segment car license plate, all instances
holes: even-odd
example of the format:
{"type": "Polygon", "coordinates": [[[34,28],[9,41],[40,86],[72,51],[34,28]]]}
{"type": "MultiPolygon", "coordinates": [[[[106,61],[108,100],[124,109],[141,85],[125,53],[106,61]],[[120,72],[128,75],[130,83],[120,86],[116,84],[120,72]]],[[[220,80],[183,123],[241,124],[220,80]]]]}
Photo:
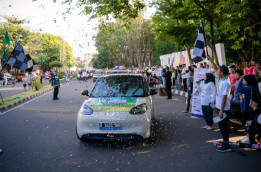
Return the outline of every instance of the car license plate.
{"type": "Polygon", "coordinates": [[[99,123],[99,126],[100,130],[121,130],[122,129],[122,125],[119,123],[99,123]]]}

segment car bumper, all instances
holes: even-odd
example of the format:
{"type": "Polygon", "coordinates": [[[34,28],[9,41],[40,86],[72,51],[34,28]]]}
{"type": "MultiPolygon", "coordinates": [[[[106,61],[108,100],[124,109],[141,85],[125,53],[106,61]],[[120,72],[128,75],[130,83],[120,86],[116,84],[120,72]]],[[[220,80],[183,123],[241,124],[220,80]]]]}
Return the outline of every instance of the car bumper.
{"type": "Polygon", "coordinates": [[[78,136],[82,138],[97,139],[142,139],[149,138],[150,136],[151,120],[149,115],[147,111],[145,114],[137,115],[132,115],[128,113],[130,112],[95,112],[94,114],[90,115],[86,115],[78,114],[77,121],[77,130],[78,136]],[[120,130],[100,130],[99,125],[99,123],[118,123],[122,124],[122,129],[120,130]]]}

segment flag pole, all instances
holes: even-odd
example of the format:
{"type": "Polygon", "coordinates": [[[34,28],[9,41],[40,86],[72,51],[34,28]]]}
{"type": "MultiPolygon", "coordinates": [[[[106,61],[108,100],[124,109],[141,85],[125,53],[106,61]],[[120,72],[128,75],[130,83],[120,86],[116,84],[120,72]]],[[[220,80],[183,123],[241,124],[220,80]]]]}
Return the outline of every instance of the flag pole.
{"type": "Polygon", "coordinates": [[[208,53],[207,44],[207,40],[206,39],[204,25],[204,21],[202,19],[202,26],[204,33],[205,44],[206,50],[206,55],[209,56],[208,53]]]}

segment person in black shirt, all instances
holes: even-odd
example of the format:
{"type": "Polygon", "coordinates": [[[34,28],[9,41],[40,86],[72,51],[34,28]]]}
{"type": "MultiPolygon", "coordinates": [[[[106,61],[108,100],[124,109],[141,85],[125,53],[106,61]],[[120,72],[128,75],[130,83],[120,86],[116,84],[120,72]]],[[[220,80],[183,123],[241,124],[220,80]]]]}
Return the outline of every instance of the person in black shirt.
{"type": "Polygon", "coordinates": [[[164,78],[165,76],[165,86],[168,97],[167,99],[172,99],[172,95],[171,88],[172,83],[171,80],[172,74],[169,70],[169,67],[166,67],[166,71],[163,75],[164,78]]]}
{"type": "Polygon", "coordinates": [[[53,100],[58,100],[59,98],[58,97],[59,89],[60,85],[59,78],[57,75],[57,71],[56,70],[53,76],[52,74],[52,85],[54,88],[53,100]]]}
{"type": "Polygon", "coordinates": [[[183,113],[189,113],[190,106],[190,102],[192,97],[193,89],[193,81],[194,73],[194,69],[190,69],[189,72],[189,76],[187,81],[188,89],[188,96],[186,102],[187,100],[186,111],[181,112],[183,113]]]}

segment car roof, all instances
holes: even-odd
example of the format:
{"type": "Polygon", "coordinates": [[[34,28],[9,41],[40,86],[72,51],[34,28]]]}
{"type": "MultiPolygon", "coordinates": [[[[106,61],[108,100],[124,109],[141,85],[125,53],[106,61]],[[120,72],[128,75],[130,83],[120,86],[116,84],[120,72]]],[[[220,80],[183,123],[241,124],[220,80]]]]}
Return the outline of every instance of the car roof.
{"type": "Polygon", "coordinates": [[[106,72],[131,72],[131,70],[109,70],[106,72]]]}
{"type": "Polygon", "coordinates": [[[143,77],[143,75],[141,74],[125,73],[116,73],[114,74],[107,74],[100,77],[101,78],[109,77],[114,76],[138,76],[143,77]]]}

